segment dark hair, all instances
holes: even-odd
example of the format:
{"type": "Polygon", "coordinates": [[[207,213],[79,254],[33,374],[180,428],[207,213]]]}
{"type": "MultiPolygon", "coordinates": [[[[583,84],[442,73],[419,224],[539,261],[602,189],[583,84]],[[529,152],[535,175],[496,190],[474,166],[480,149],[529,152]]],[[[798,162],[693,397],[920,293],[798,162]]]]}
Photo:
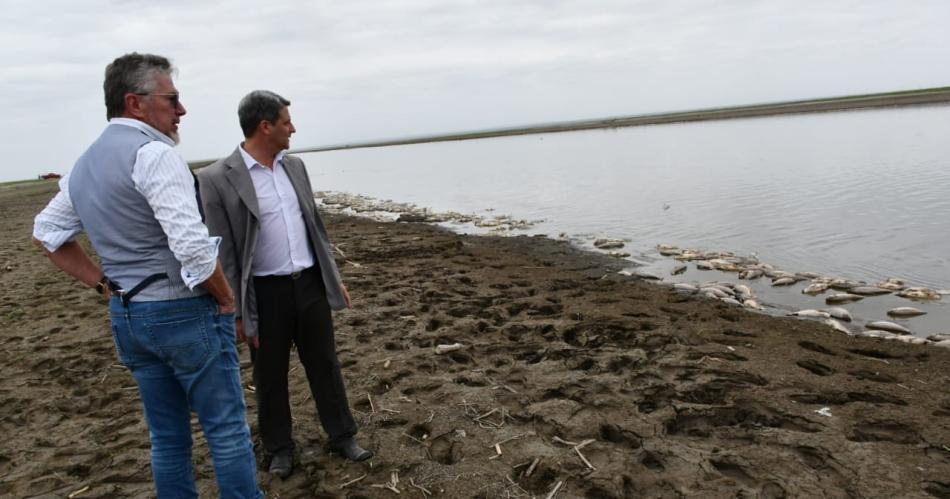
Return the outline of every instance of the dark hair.
{"type": "Polygon", "coordinates": [[[174,69],[169,60],[165,57],[149,54],[140,54],[133,52],[122,56],[116,59],[106,67],[103,87],[107,114],[107,119],[121,116],[125,110],[124,98],[127,93],[147,93],[153,90],[157,74],[171,75],[174,69]]]}
{"type": "Polygon", "coordinates": [[[290,105],[290,101],[271,91],[263,90],[255,90],[248,94],[239,102],[238,113],[240,125],[244,134],[245,138],[251,137],[261,121],[266,121],[273,123],[277,120],[282,109],[290,105]]]}

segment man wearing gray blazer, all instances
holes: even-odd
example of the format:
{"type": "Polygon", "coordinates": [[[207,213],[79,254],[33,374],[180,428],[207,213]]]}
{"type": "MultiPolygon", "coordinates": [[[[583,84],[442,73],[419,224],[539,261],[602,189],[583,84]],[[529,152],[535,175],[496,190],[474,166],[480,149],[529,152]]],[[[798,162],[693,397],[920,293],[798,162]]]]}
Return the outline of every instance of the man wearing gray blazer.
{"type": "Polygon", "coordinates": [[[339,362],[336,354],[331,311],[350,307],[350,299],[331,253],[328,235],[317,210],[305,164],[298,158],[283,154],[295,129],[288,114],[289,101],[270,91],[253,91],[240,101],[238,115],[245,139],[230,156],[198,171],[200,191],[210,234],[222,237],[219,253],[226,277],[237,292],[237,335],[252,347],[253,375],[256,390],[259,432],[265,453],[273,457],[268,471],[284,478],[292,472],[292,425],[288,389],[289,356],[292,344],[296,344],[331,451],[358,462],[370,458],[373,453],[358,446],[354,438],[358,429],[349,409],[339,362]]]}

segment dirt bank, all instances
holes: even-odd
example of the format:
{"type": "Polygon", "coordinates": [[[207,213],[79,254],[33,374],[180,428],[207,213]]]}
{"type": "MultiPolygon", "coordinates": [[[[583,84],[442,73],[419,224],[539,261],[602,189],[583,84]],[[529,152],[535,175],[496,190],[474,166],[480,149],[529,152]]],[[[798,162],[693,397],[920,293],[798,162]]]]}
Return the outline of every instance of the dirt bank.
{"type": "MultiPolygon", "coordinates": [[[[339,352],[363,442],[378,453],[369,463],[353,464],[326,455],[301,368],[293,371],[291,389],[296,421],[297,469],[287,481],[259,475],[270,497],[397,497],[390,484],[404,496],[471,497],[544,497],[557,487],[557,497],[950,497],[950,350],[844,336],[819,323],[760,315],[620,276],[604,267],[610,262],[549,239],[465,237],[427,226],[335,217],[327,221],[356,308],[337,315],[339,352]],[[462,349],[438,356],[435,346],[461,342],[462,349]]],[[[53,182],[0,187],[0,329],[5,360],[0,385],[0,497],[84,497],[150,497],[147,435],[132,377],[116,362],[103,302],[50,265],[30,242],[32,218],[56,190],[53,182]]],[[[194,455],[203,497],[216,491],[206,445],[199,437],[194,455]]],[[[251,391],[247,392],[251,415],[255,409],[251,391]]]]}

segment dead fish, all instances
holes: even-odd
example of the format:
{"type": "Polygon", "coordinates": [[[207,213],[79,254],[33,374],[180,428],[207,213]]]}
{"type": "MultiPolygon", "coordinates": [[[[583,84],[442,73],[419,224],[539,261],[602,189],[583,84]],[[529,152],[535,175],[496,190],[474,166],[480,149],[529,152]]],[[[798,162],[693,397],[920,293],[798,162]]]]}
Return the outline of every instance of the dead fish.
{"type": "Polygon", "coordinates": [[[736,264],[720,258],[709,260],[710,265],[714,268],[721,271],[738,271],[739,268],[736,264]]]}
{"type": "Polygon", "coordinates": [[[763,308],[756,300],[752,299],[748,299],[748,300],[743,301],[743,306],[753,309],[758,310],[763,310],[763,308]]]}
{"type": "Polygon", "coordinates": [[[813,272],[799,272],[795,275],[797,275],[806,279],[818,279],[822,277],[821,274],[820,274],[813,272]]]}
{"type": "Polygon", "coordinates": [[[897,334],[881,330],[866,330],[857,334],[857,336],[879,338],[886,339],[890,339],[899,336],[897,334]]]}
{"type": "Polygon", "coordinates": [[[820,310],[827,313],[833,318],[849,322],[853,321],[852,315],[845,309],[841,307],[832,307],[828,308],[822,309],[820,310]]]}
{"type": "Polygon", "coordinates": [[[662,278],[648,272],[642,271],[637,270],[637,271],[632,272],[632,276],[647,280],[662,280],[662,278]]]}
{"type": "Polygon", "coordinates": [[[894,340],[899,341],[905,343],[917,345],[923,345],[931,343],[926,339],[910,335],[902,336],[904,335],[899,335],[892,338],[894,340]]]}
{"type": "Polygon", "coordinates": [[[861,285],[862,284],[844,279],[834,279],[829,283],[829,287],[836,290],[841,291],[846,291],[853,287],[861,285]]]}
{"type": "Polygon", "coordinates": [[[699,260],[697,261],[696,262],[696,268],[700,270],[712,270],[715,268],[707,261],[699,260]]]}
{"type": "Polygon", "coordinates": [[[674,256],[674,259],[677,260],[683,261],[700,260],[706,258],[704,253],[700,251],[690,249],[686,249],[679,254],[674,256]]]}
{"type": "Polygon", "coordinates": [[[748,270],[744,270],[739,273],[739,279],[752,280],[756,279],[764,275],[764,271],[760,269],[750,269],[748,270]]]}
{"type": "Polygon", "coordinates": [[[877,284],[878,287],[895,291],[899,291],[905,288],[904,281],[896,278],[889,278],[885,280],[878,283],[877,284]]]}
{"type": "Polygon", "coordinates": [[[731,297],[724,297],[726,298],[721,298],[721,302],[722,301],[729,304],[738,306],[742,306],[742,303],[735,299],[731,297]]]}
{"type": "Polygon", "coordinates": [[[750,299],[754,297],[752,290],[748,286],[740,284],[734,286],[735,292],[740,299],[744,301],[750,299]]]}
{"type": "Polygon", "coordinates": [[[890,294],[892,291],[874,286],[856,286],[849,289],[848,293],[860,295],[865,296],[875,296],[887,294],[890,294]]]}
{"type": "Polygon", "coordinates": [[[944,333],[939,333],[929,336],[927,339],[933,342],[950,341],[950,334],[944,333]]]}
{"type": "Polygon", "coordinates": [[[700,286],[701,290],[710,288],[719,290],[733,297],[736,293],[733,289],[727,286],[717,283],[705,283],[700,286]]]}
{"type": "Polygon", "coordinates": [[[687,283],[676,283],[673,287],[677,290],[683,291],[694,292],[698,290],[697,286],[687,283]]]}
{"type": "Polygon", "coordinates": [[[812,318],[831,318],[829,313],[813,309],[805,309],[790,313],[787,315],[794,316],[812,318]]]}
{"type": "Polygon", "coordinates": [[[626,252],[620,251],[608,251],[606,254],[609,256],[617,258],[625,258],[630,256],[630,254],[626,252]]]}
{"type": "Polygon", "coordinates": [[[839,293],[827,297],[825,301],[828,305],[848,303],[858,301],[864,298],[861,296],[848,293],[839,293]]]}
{"type": "Polygon", "coordinates": [[[672,275],[678,275],[684,273],[687,269],[687,265],[683,264],[678,264],[673,267],[673,268],[670,273],[672,275]]]}
{"type": "Polygon", "coordinates": [[[678,247],[664,244],[659,244],[656,248],[659,253],[664,256],[673,256],[681,254],[683,252],[678,247]]]}
{"type": "Polygon", "coordinates": [[[826,324],[838,331],[850,335],[852,334],[850,330],[845,326],[836,320],[828,318],[823,321],[826,324]]]}
{"type": "Polygon", "coordinates": [[[941,295],[935,291],[924,287],[909,287],[911,288],[906,288],[898,292],[897,295],[905,298],[933,300],[940,300],[941,295]]]}
{"type": "Polygon", "coordinates": [[[811,284],[802,290],[803,294],[815,295],[820,294],[826,291],[829,287],[828,283],[815,282],[811,284]]]}
{"type": "Polygon", "coordinates": [[[765,272],[765,275],[774,280],[776,279],[788,277],[789,278],[797,278],[795,274],[788,272],[780,270],[776,270],[772,269],[765,272]]]}
{"type": "Polygon", "coordinates": [[[864,326],[869,329],[880,330],[890,332],[897,334],[911,334],[910,330],[898,324],[892,322],[886,321],[876,321],[868,323],[864,326]]]}
{"type": "Polygon", "coordinates": [[[898,307],[887,311],[887,315],[894,317],[913,317],[923,315],[927,313],[914,307],[898,307]]]}
{"type": "Polygon", "coordinates": [[[732,298],[731,295],[719,289],[712,287],[699,288],[701,293],[715,298],[732,298]]]}
{"type": "Polygon", "coordinates": [[[793,277],[780,277],[772,280],[772,286],[785,286],[794,284],[798,281],[793,277]]]}
{"type": "Polygon", "coordinates": [[[950,340],[943,340],[936,342],[932,343],[933,346],[935,346],[943,348],[950,349],[950,340]]]}
{"type": "Polygon", "coordinates": [[[625,244],[624,241],[617,239],[612,239],[602,238],[600,239],[596,239],[593,244],[596,248],[603,249],[616,249],[623,248],[625,244]]]}

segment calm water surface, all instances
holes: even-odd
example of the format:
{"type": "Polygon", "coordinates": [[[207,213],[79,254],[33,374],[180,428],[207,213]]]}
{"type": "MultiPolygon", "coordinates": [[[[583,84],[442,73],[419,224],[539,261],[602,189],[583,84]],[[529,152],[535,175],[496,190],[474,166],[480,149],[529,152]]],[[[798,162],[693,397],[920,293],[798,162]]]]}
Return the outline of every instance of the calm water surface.
{"type": "MultiPolygon", "coordinates": [[[[315,189],[351,192],[448,211],[506,213],[518,218],[545,220],[527,233],[568,234],[584,245],[591,236],[628,239],[626,250],[650,269],[666,275],[673,262],[652,250],[657,243],[757,255],[760,260],[790,271],[808,271],[872,282],[895,276],[913,285],[950,289],[950,106],[927,106],[624,128],[304,154],[315,189]]],[[[883,312],[893,306],[917,306],[931,313],[903,322],[920,335],[950,331],[949,295],[939,302],[922,304],[895,297],[868,298],[847,308],[867,320],[887,319],[883,312]]],[[[801,286],[776,291],[764,283],[755,284],[765,301],[779,310],[823,306],[822,299],[800,295],[801,286]]],[[[691,270],[676,281],[724,280],[728,275],[691,270]]]]}

